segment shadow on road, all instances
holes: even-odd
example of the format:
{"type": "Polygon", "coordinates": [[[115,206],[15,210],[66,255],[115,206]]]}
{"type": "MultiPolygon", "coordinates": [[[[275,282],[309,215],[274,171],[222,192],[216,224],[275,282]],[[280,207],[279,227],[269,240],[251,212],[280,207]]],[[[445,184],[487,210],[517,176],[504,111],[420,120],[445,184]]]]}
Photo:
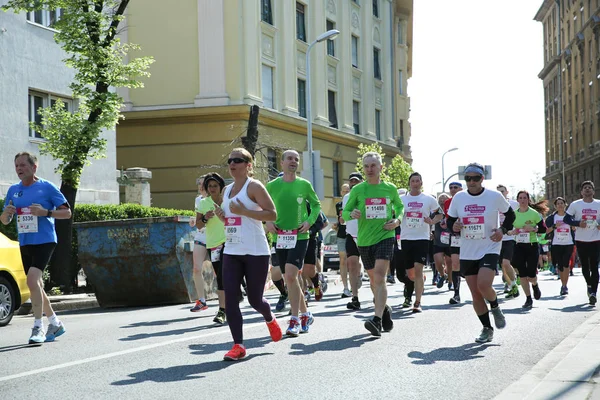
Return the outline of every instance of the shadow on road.
{"type": "MultiPolygon", "coordinates": [[[[192,350],[192,355],[203,355],[212,354],[220,351],[225,352],[229,350],[232,346],[231,342],[224,342],[226,343],[203,344],[193,344],[189,345],[189,349],[192,350]]],[[[271,343],[272,339],[269,337],[263,337],[243,341],[246,348],[251,349],[262,347],[266,344],[271,343]]]]}
{"type": "Polygon", "coordinates": [[[467,361],[484,357],[478,354],[489,347],[500,345],[494,344],[486,344],[470,343],[457,347],[444,347],[433,350],[431,352],[425,353],[418,351],[414,351],[407,353],[408,357],[415,359],[411,364],[422,365],[429,365],[434,364],[439,361],[467,361]]]}
{"type": "Polygon", "coordinates": [[[173,323],[184,322],[196,319],[207,317],[212,317],[212,315],[206,314],[201,315],[195,315],[184,318],[166,320],[148,321],[144,321],[140,322],[132,323],[128,325],[122,326],[119,328],[135,328],[140,327],[159,326],[168,325],[173,323]]]}
{"type": "MultiPolygon", "coordinates": [[[[138,372],[129,375],[129,379],[114,382],[110,384],[116,386],[121,386],[137,384],[145,382],[152,382],[163,383],[170,382],[185,381],[204,378],[206,374],[222,370],[237,363],[220,360],[205,363],[197,364],[175,366],[166,368],[153,368],[138,372]]],[[[238,362],[246,362],[254,358],[272,354],[272,353],[249,354],[244,360],[238,362]]]]}
{"type": "Polygon", "coordinates": [[[554,311],[567,312],[565,313],[576,312],[592,312],[598,310],[593,306],[592,306],[587,303],[583,304],[582,304],[561,308],[549,308],[550,310],[554,311]]]}
{"type": "Polygon", "coordinates": [[[2,353],[17,350],[30,348],[35,347],[40,347],[43,345],[41,344],[21,344],[17,345],[12,345],[1,347],[0,348],[0,353],[2,353]]]}
{"type": "Polygon", "coordinates": [[[334,339],[317,343],[311,344],[295,343],[291,345],[291,350],[290,355],[309,355],[317,352],[330,351],[337,351],[360,347],[365,343],[370,341],[376,339],[369,334],[360,334],[362,335],[357,335],[344,339],[334,339]]]}

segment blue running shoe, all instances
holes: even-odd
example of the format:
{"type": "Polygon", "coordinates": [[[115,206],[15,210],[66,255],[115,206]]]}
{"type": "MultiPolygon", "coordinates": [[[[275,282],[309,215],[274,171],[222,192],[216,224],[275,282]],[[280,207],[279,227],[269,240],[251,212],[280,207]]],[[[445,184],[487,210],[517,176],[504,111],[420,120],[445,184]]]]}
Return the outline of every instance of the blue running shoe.
{"type": "Polygon", "coordinates": [[[310,325],[314,322],[314,317],[313,319],[312,313],[308,313],[304,315],[303,314],[300,318],[301,322],[301,329],[300,333],[308,333],[310,325]]]}
{"type": "Polygon", "coordinates": [[[275,311],[278,312],[280,312],[284,310],[285,308],[285,304],[288,299],[288,297],[283,295],[280,295],[279,299],[275,307],[275,311]]]}
{"type": "Polygon", "coordinates": [[[55,340],[58,337],[64,334],[66,331],[62,322],[60,322],[58,326],[56,325],[50,324],[48,327],[45,337],[45,342],[51,342],[55,340]]]}

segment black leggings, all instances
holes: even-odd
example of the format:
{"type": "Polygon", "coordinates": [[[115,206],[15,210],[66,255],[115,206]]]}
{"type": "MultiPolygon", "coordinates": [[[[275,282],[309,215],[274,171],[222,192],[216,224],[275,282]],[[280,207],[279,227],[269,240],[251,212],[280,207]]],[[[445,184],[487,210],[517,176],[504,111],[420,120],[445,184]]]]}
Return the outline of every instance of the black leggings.
{"type": "Polygon", "coordinates": [[[396,275],[399,281],[406,284],[409,280],[408,276],[406,272],[402,250],[398,250],[396,245],[394,251],[392,260],[390,264],[390,271],[392,275],[396,275]]]}
{"type": "Polygon", "coordinates": [[[573,245],[551,245],[551,253],[552,261],[553,265],[557,267],[561,272],[565,269],[569,269],[570,258],[571,258],[573,251],[573,245]]]}
{"type": "Polygon", "coordinates": [[[598,264],[600,261],[600,241],[588,242],[576,241],[577,250],[582,268],[582,272],[585,278],[588,287],[591,287],[591,293],[597,293],[599,277],[598,264]]]}
{"type": "Polygon", "coordinates": [[[243,344],[243,320],[239,305],[238,295],[243,278],[245,277],[247,285],[246,290],[250,305],[264,317],[266,321],[272,321],[270,306],[266,299],[263,297],[266,280],[269,268],[269,256],[233,255],[223,255],[223,280],[225,288],[226,314],[229,327],[235,344],[243,344]]]}
{"type": "MultiPolygon", "coordinates": [[[[222,246],[221,245],[220,255],[217,261],[212,261],[212,253],[211,249],[207,249],[209,258],[211,261],[217,280],[217,289],[220,290],[224,290],[223,284],[222,267],[222,263],[224,247],[222,246]]],[[[237,299],[237,294],[236,297],[237,299]]]]}
{"type": "Polygon", "coordinates": [[[517,269],[521,278],[536,278],[539,255],[539,247],[538,243],[516,243],[512,261],[513,267],[517,269]]]}

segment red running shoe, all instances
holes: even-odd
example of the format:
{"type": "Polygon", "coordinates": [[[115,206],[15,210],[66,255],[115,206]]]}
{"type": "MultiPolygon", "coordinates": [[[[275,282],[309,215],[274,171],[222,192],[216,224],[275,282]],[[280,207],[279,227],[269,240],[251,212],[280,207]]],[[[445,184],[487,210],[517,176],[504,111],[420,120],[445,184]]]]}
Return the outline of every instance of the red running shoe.
{"type": "Polygon", "coordinates": [[[244,346],[239,344],[234,344],[233,348],[228,352],[224,355],[224,360],[229,361],[236,361],[242,359],[246,356],[246,351],[244,346]]]}
{"type": "Polygon", "coordinates": [[[273,342],[277,342],[282,339],[282,331],[274,315],[272,315],[272,319],[270,322],[266,322],[271,337],[273,341],[273,342]]]}

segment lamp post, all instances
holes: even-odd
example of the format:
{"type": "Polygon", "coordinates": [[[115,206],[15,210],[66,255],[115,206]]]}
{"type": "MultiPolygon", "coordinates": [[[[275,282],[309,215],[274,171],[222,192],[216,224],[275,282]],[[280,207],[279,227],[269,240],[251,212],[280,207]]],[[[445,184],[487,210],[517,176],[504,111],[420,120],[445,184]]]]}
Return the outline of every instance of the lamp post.
{"type": "Polygon", "coordinates": [[[564,162],[555,160],[551,160],[549,164],[550,166],[557,165],[561,165],[562,185],[562,195],[566,200],[566,192],[565,177],[564,162]]]}
{"type": "Polygon", "coordinates": [[[310,181],[313,186],[315,186],[315,176],[313,155],[312,132],[311,102],[311,97],[310,52],[314,45],[329,39],[332,40],[339,34],[339,30],[334,29],[326,32],[317,37],[308,47],[306,54],[306,109],[307,131],[307,144],[309,157],[308,158],[308,169],[310,172],[310,181]]]}
{"type": "Polygon", "coordinates": [[[436,183],[432,185],[431,194],[435,193],[434,192],[435,186],[439,185],[437,184],[441,184],[444,182],[436,182],[436,183]]]}
{"type": "Polygon", "coordinates": [[[451,149],[450,149],[443,153],[442,158],[442,183],[443,187],[442,188],[442,192],[446,191],[445,190],[445,182],[444,163],[444,157],[447,153],[458,150],[458,148],[456,147],[451,149]]]}

